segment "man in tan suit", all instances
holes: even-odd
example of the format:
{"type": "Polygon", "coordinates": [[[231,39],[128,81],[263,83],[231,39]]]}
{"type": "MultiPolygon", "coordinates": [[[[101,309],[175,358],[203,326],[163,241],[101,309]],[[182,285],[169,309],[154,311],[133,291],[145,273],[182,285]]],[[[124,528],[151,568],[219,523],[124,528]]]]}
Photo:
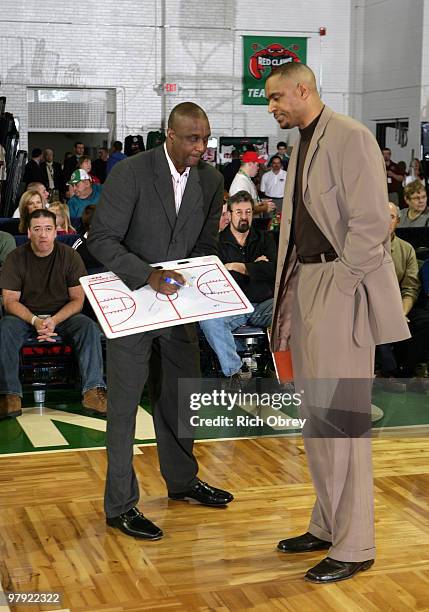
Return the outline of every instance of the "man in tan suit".
{"type": "Polygon", "coordinates": [[[282,551],[292,553],[329,549],[328,557],[307,572],[305,578],[313,582],[326,583],[349,578],[372,565],[375,557],[370,418],[371,394],[375,345],[407,338],[409,334],[401,303],[399,288],[390,254],[388,201],[384,160],[373,135],[361,124],[326,107],[319,97],[313,72],[305,65],[289,62],[273,72],[266,82],[266,96],[269,101],[269,110],[283,129],[298,127],[300,132],[289,163],[280,234],[272,335],[272,351],[291,350],[296,390],[303,390],[303,412],[308,418],[308,427],[304,429],[304,443],[317,497],[307,534],[281,541],[277,547],[282,551]]]}

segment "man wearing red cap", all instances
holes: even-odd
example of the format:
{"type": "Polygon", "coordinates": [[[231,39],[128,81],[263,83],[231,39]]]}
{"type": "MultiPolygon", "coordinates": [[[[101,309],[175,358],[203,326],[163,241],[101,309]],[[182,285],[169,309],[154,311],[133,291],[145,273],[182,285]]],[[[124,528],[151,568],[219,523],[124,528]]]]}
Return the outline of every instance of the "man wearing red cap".
{"type": "Polygon", "coordinates": [[[258,172],[259,168],[259,164],[265,164],[265,159],[259,156],[257,152],[253,151],[246,151],[241,158],[242,163],[240,169],[232,182],[229,192],[230,197],[240,191],[245,191],[249,193],[255,203],[254,206],[253,213],[256,214],[271,212],[276,209],[274,203],[270,200],[260,201],[256,187],[252,179],[258,172]]]}

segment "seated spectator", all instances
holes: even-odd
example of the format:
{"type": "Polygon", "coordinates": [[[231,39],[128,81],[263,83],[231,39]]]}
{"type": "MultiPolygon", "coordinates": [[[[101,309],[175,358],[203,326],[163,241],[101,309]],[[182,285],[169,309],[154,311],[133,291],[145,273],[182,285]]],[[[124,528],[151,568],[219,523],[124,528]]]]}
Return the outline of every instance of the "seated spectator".
{"type": "Polygon", "coordinates": [[[72,244],[72,248],[78,252],[84,263],[87,270],[102,269],[103,265],[89,252],[87,245],[87,239],[92,220],[96,207],[95,205],[88,205],[85,209],[82,215],[81,224],[76,241],[72,244]]]}
{"type": "Polygon", "coordinates": [[[112,145],[111,153],[107,161],[106,171],[106,175],[108,175],[112,169],[115,164],[124,159],[126,159],[126,155],[122,151],[123,146],[121,141],[115,141],[112,145]]]}
{"type": "Polygon", "coordinates": [[[3,266],[6,259],[10,252],[14,250],[16,246],[15,240],[13,236],[7,232],[0,231],[0,267],[3,266]]]}
{"type": "Polygon", "coordinates": [[[407,185],[404,189],[404,198],[408,208],[405,208],[400,211],[400,219],[398,227],[402,228],[409,227],[424,227],[429,225],[429,211],[427,205],[427,194],[425,188],[419,180],[415,180],[407,185]]]}
{"type": "Polygon", "coordinates": [[[72,341],[77,355],[82,383],[83,400],[82,404],[87,411],[104,416],[106,412],[106,397],[100,336],[100,331],[96,323],[80,313],[84,300],[84,293],[78,279],[87,273],[80,257],[71,247],[56,241],[56,225],[55,216],[49,209],[34,210],[29,219],[28,242],[10,253],[2,269],[0,285],[3,291],[3,301],[6,314],[0,321],[0,341],[2,349],[0,353],[0,419],[21,414],[22,389],[19,378],[19,353],[22,346],[30,336],[42,341],[54,342],[58,333],[72,341]]]}
{"type": "Polygon", "coordinates": [[[81,217],[83,212],[88,205],[93,204],[97,204],[101,194],[101,185],[93,184],[90,176],[84,169],[77,169],[72,174],[68,184],[73,187],[74,194],[68,202],[70,217],[81,217]]]}
{"type": "Polygon", "coordinates": [[[218,319],[201,321],[200,325],[208,342],[217,355],[224,375],[231,378],[231,382],[237,384],[250,378],[251,374],[243,364],[237,352],[232,331],[243,325],[248,324],[260,327],[268,327],[271,323],[277,253],[277,248],[271,233],[258,230],[252,227],[253,211],[253,200],[248,192],[241,191],[229,198],[228,205],[230,224],[219,235],[219,248],[220,258],[255,308],[254,313],[234,315],[218,319]]]}
{"type": "Polygon", "coordinates": [[[76,230],[71,224],[70,216],[69,212],[69,208],[67,204],[59,201],[57,201],[50,204],[49,209],[51,211],[55,214],[56,218],[56,225],[57,235],[76,234],[76,230]]]}
{"type": "MultiPolygon", "coordinates": [[[[45,208],[48,201],[49,193],[45,186],[42,182],[31,182],[27,187],[27,191],[37,191],[40,195],[43,205],[45,208]]],[[[19,204],[17,208],[14,212],[12,218],[20,218],[20,211],[19,204]]]]}
{"type": "Polygon", "coordinates": [[[264,200],[260,203],[259,200],[257,189],[252,179],[258,174],[260,164],[264,164],[265,160],[253,151],[247,151],[242,155],[241,162],[241,166],[234,178],[230,186],[229,195],[232,196],[240,191],[247,191],[250,195],[254,203],[253,214],[256,215],[273,212],[275,209],[275,204],[270,200],[264,200]]]}
{"type": "Polygon", "coordinates": [[[27,233],[30,214],[35,210],[44,208],[44,206],[41,195],[38,191],[32,189],[23,193],[20,199],[18,208],[20,221],[18,229],[21,234],[27,233]]]}
{"type": "Polygon", "coordinates": [[[391,237],[391,252],[401,292],[404,314],[407,318],[411,335],[410,339],[398,343],[379,346],[378,351],[381,358],[382,375],[386,377],[399,377],[410,378],[415,375],[417,366],[423,360],[429,345],[429,310],[418,300],[421,286],[419,278],[418,264],[415,251],[412,245],[396,236],[394,231],[398,225],[400,213],[399,208],[393,203],[389,203],[391,219],[390,229],[391,237]]]}
{"type": "Polygon", "coordinates": [[[90,157],[86,155],[82,155],[79,159],[79,168],[84,170],[88,173],[92,180],[93,184],[99,184],[101,183],[99,179],[92,171],[92,162],[90,157]]]}
{"type": "Polygon", "coordinates": [[[38,191],[42,199],[43,205],[45,208],[49,200],[50,195],[49,192],[43,182],[32,182],[27,186],[27,190],[33,189],[34,190],[38,191]]]}

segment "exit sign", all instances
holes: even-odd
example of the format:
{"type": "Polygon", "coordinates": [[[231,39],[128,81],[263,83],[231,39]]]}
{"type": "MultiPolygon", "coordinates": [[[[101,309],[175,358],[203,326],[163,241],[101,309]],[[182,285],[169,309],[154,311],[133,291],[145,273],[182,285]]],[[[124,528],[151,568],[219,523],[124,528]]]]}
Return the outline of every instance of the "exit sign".
{"type": "Polygon", "coordinates": [[[179,92],[179,87],[177,83],[165,83],[164,86],[164,92],[167,94],[173,94],[177,95],[179,92]]]}

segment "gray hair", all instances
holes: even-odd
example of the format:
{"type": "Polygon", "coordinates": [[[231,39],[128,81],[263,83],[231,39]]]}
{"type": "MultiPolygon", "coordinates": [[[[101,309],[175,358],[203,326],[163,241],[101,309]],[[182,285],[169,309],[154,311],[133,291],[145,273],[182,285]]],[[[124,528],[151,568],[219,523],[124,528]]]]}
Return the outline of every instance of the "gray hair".
{"type": "Polygon", "coordinates": [[[400,208],[394,203],[389,201],[389,206],[395,208],[397,218],[401,217],[400,216],[400,208]]]}

